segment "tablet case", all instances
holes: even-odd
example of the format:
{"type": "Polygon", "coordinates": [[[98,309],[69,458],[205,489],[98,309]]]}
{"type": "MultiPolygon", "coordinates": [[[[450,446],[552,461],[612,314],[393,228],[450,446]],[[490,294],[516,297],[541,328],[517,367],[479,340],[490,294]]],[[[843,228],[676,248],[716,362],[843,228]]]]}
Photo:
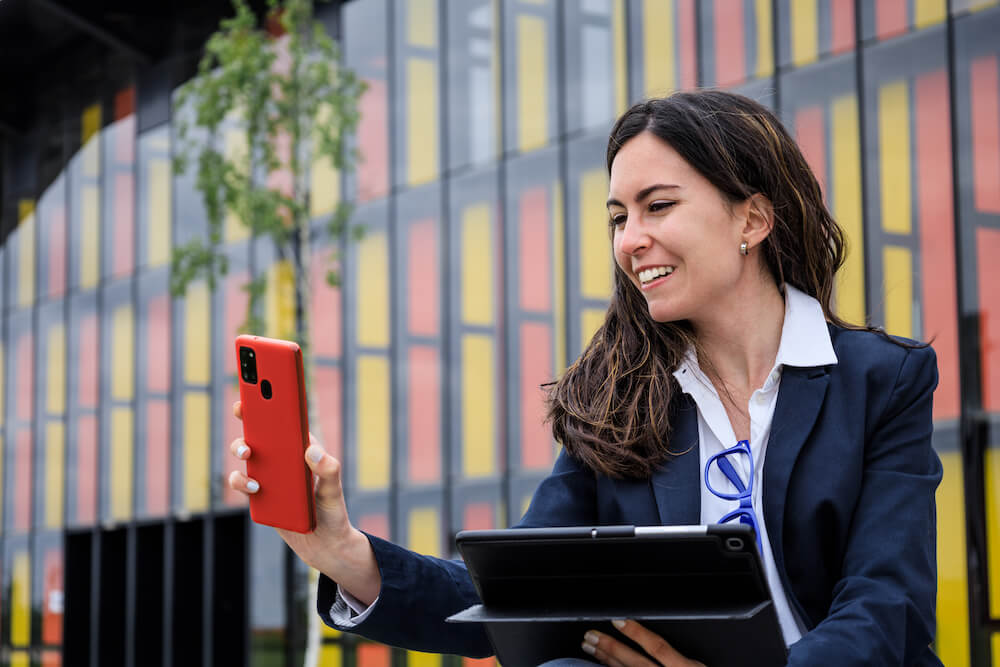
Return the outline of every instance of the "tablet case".
{"type": "Polygon", "coordinates": [[[595,629],[632,643],[611,626],[610,619],[631,618],[660,634],[683,655],[714,667],[772,666],[786,664],[787,653],[752,531],[748,526],[727,524],[718,526],[558,528],[462,531],[456,541],[483,602],[450,617],[449,622],[483,622],[503,667],[534,666],[555,658],[574,657],[592,660],[580,648],[585,631],[595,629]]]}

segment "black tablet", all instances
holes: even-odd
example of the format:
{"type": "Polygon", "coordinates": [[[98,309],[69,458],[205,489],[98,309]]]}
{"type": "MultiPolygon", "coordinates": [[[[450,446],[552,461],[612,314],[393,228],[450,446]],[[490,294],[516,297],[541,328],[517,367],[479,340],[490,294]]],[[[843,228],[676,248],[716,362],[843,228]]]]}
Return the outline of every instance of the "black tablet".
{"type": "Polygon", "coordinates": [[[593,628],[623,638],[609,621],[620,618],[635,619],[660,634],[683,654],[713,667],[784,665],[787,653],[751,528],[737,524],[701,526],[645,527],[619,526],[462,531],[456,541],[483,602],[449,618],[452,622],[483,622],[504,667],[533,666],[558,657],[586,657],[580,647],[585,630],[593,628]]]}

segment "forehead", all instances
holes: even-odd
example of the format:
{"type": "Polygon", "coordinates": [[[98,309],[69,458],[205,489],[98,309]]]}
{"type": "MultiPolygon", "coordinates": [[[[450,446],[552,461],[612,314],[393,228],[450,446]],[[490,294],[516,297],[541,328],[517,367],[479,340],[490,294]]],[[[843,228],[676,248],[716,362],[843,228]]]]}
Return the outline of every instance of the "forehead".
{"type": "Polygon", "coordinates": [[[686,187],[701,176],[687,163],[673,147],[648,131],[644,131],[627,141],[617,153],[612,164],[609,185],[609,191],[612,197],[620,198],[645,187],[652,183],[675,183],[686,187]]]}

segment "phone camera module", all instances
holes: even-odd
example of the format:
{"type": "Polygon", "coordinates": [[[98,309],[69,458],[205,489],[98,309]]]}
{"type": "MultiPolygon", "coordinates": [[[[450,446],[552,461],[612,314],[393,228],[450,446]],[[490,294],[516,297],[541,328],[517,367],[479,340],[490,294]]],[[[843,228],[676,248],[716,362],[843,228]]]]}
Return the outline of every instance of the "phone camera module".
{"type": "Polygon", "coordinates": [[[254,352],[251,348],[243,346],[239,349],[240,363],[240,370],[242,379],[249,384],[256,384],[258,378],[257,369],[254,352]]]}

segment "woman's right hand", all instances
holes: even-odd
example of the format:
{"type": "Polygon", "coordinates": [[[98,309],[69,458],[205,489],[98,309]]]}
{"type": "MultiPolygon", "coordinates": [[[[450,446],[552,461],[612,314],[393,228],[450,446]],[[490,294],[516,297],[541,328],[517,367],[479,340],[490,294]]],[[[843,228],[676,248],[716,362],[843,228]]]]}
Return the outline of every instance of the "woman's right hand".
{"type": "MultiPolygon", "coordinates": [[[[276,528],[280,536],[305,563],[325,574],[360,602],[369,605],[378,597],[381,582],[378,568],[368,538],[350,523],[343,492],[340,462],[326,452],[310,433],[310,444],[305,453],[305,460],[315,476],[314,494],[316,517],[316,530],[305,534],[276,528]]],[[[231,488],[248,496],[260,491],[259,483],[238,470],[231,473],[228,481],[231,488]]],[[[231,453],[238,459],[247,461],[252,455],[252,451],[242,438],[238,438],[230,444],[231,453]]],[[[237,401],[233,406],[235,418],[242,419],[241,401],[237,401]]]]}

